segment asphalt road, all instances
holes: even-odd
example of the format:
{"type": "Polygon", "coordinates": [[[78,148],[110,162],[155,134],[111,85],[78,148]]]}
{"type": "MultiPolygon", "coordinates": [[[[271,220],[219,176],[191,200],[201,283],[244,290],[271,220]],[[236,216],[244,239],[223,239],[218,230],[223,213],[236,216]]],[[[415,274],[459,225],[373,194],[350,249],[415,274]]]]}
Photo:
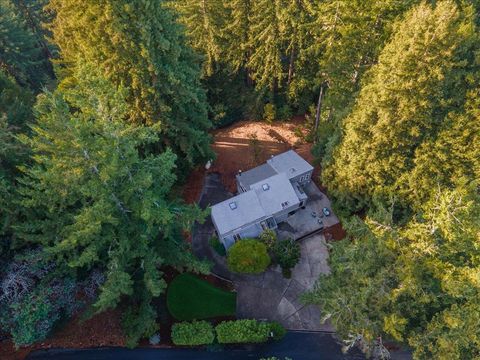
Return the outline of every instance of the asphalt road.
{"type": "Polygon", "coordinates": [[[134,349],[116,348],[109,348],[74,350],[57,349],[36,351],[30,354],[26,359],[33,360],[51,359],[56,360],[75,360],[79,359],[98,360],[129,360],[133,359],[152,360],[221,360],[225,359],[232,360],[255,360],[275,356],[281,359],[287,357],[293,360],[338,360],[343,359],[350,360],[365,359],[359,352],[344,355],[341,351],[341,347],[335,339],[329,333],[311,333],[289,332],[281,342],[258,345],[250,348],[226,348],[222,351],[214,352],[205,350],[183,349],[163,349],[141,348],[134,349]]]}

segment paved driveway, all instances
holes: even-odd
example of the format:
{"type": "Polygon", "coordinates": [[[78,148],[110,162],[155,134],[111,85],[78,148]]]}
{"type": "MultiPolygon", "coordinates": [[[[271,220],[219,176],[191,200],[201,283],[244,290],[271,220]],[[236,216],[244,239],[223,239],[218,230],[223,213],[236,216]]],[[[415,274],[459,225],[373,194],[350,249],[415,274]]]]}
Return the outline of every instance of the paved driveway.
{"type": "MultiPolygon", "coordinates": [[[[301,303],[300,296],[313,287],[320,274],[329,272],[327,261],[328,251],[323,235],[317,234],[307,237],[299,241],[301,248],[301,257],[300,261],[293,270],[291,279],[284,278],[279,267],[271,268],[261,275],[247,275],[231,273],[227,268],[225,258],[215,253],[208,243],[209,238],[214,234],[214,227],[209,216],[204,224],[197,224],[194,229],[192,244],[194,253],[200,258],[208,259],[214,264],[212,272],[217,275],[232,281],[237,292],[237,317],[276,320],[283,324],[287,329],[296,330],[310,330],[333,331],[331,324],[320,324],[321,315],[318,307],[310,305],[306,306],[301,303]]],[[[199,203],[202,208],[226,199],[232,196],[224,188],[217,174],[207,174],[203,191],[199,203]]]]}
{"type": "Polygon", "coordinates": [[[327,261],[328,253],[325,241],[322,235],[315,235],[301,241],[301,257],[300,261],[293,270],[291,279],[284,279],[279,266],[273,268],[258,276],[250,276],[232,277],[237,291],[237,316],[241,318],[261,318],[279,321],[288,329],[295,330],[313,330],[330,331],[334,330],[330,324],[321,324],[321,313],[318,307],[311,305],[305,306],[300,300],[301,295],[312,288],[321,274],[329,272],[327,261]]]}

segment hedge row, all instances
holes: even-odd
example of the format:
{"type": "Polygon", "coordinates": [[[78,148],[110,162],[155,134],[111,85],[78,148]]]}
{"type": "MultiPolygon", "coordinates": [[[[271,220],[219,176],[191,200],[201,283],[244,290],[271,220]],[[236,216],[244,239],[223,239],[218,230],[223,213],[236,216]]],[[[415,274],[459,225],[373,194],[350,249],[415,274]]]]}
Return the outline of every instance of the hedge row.
{"type": "Polygon", "coordinates": [[[218,342],[222,344],[235,343],[260,343],[265,342],[268,340],[270,333],[270,326],[268,323],[245,319],[246,320],[227,321],[223,322],[216,326],[216,330],[218,342]]]}
{"type": "MultiPolygon", "coordinates": [[[[260,343],[265,342],[271,337],[275,340],[279,340],[285,335],[286,331],[279,323],[274,322],[270,323],[253,320],[246,319],[242,320],[226,321],[219,324],[215,327],[215,332],[217,337],[218,343],[222,344],[249,343],[260,343]]],[[[185,322],[174,324],[172,328],[172,340],[174,344],[191,346],[212,344],[215,338],[214,330],[212,325],[205,321],[195,321],[191,323],[185,322]]]]}
{"type": "Polygon", "coordinates": [[[215,338],[213,327],[209,322],[205,321],[195,321],[190,323],[188,322],[177,323],[172,326],[172,330],[171,335],[172,340],[175,345],[205,345],[212,344],[215,338]]]}

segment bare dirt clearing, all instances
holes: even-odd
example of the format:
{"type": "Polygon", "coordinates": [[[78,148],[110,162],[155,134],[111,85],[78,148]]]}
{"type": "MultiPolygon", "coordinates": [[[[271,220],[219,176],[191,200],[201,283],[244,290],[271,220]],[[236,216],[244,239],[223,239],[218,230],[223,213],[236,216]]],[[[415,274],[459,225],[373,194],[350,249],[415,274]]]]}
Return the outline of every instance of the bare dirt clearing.
{"type": "MultiPolygon", "coordinates": [[[[291,149],[295,150],[308,161],[313,163],[313,157],[310,151],[312,146],[303,140],[304,128],[304,117],[296,117],[287,122],[275,122],[271,124],[255,121],[241,121],[227,128],[217,130],[213,132],[214,140],[212,147],[217,157],[209,171],[201,167],[192,172],[184,191],[184,197],[187,202],[192,203],[197,201],[203,185],[203,179],[206,172],[216,172],[220,174],[223,183],[230,192],[236,192],[235,177],[239,170],[245,171],[263,163],[271,156],[291,149]]],[[[316,167],[314,177],[318,176],[318,167],[316,167]]]]}

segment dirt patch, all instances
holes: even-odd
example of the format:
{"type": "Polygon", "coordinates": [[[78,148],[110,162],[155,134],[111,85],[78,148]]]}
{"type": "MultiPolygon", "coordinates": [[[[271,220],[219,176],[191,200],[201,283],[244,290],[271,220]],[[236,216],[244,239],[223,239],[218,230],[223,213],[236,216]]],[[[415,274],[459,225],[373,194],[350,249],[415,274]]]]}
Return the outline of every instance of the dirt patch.
{"type": "Polygon", "coordinates": [[[221,174],[222,181],[229,192],[236,192],[235,177],[239,170],[248,170],[263,163],[272,156],[291,149],[310,147],[310,144],[304,144],[295,129],[299,127],[299,122],[288,123],[282,122],[270,124],[259,122],[245,121],[240,122],[229,128],[219,130],[215,132],[214,137],[215,141],[212,147],[217,155],[217,159],[213,164],[209,171],[217,172],[221,174]]]}

